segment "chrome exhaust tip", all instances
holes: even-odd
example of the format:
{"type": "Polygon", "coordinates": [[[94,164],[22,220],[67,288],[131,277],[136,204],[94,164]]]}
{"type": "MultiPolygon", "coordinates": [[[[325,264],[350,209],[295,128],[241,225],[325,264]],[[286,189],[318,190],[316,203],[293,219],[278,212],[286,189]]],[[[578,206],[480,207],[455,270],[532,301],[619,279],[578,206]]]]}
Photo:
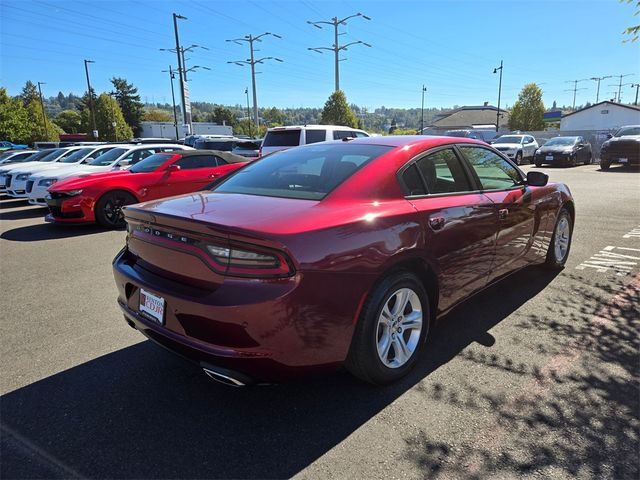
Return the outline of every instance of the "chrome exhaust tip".
{"type": "Polygon", "coordinates": [[[212,379],[220,383],[224,384],[228,386],[237,387],[242,387],[248,384],[246,382],[232,376],[230,371],[226,374],[204,367],[203,370],[206,375],[212,379]]]}

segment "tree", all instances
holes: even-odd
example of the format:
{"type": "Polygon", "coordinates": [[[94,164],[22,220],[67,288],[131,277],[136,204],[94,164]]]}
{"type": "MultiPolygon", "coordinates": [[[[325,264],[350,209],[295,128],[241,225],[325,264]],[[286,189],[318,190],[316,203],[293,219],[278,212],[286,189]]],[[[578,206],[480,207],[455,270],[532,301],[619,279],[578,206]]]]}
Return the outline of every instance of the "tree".
{"type": "MultiPolygon", "coordinates": [[[[626,28],[623,32],[623,34],[631,37],[625,40],[623,42],[633,42],[637,41],[640,36],[640,25],[636,25],[626,28]]],[[[640,1],[636,1],[636,5],[637,9],[633,16],[640,16],[640,1]]],[[[626,3],[632,4],[634,0],[626,0],[626,3]]]]}
{"type": "Polygon", "coordinates": [[[76,133],[80,132],[82,123],[82,118],[80,113],[74,110],[64,110],[58,114],[55,118],[55,123],[63,129],[67,133],[76,133]]]}
{"type": "Polygon", "coordinates": [[[545,126],[543,118],[545,109],[542,100],[542,91],[535,83],[531,83],[524,86],[519,95],[518,99],[512,108],[509,117],[508,125],[511,130],[517,130],[530,131],[543,130],[545,126]]]}
{"type": "Polygon", "coordinates": [[[114,93],[123,115],[126,122],[138,137],[141,129],[141,125],[144,115],[144,107],[138,94],[138,89],[124,79],[115,77],[110,80],[115,89],[114,93]]]}
{"type": "Polygon", "coordinates": [[[7,140],[16,143],[26,143],[31,135],[31,124],[27,110],[24,107],[21,98],[12,98],[8,96],[5,88],[0,86],[0,139],[7,140]]]}
{"type": "Polygon", "coordinates": [[[39,95],[38,90],[35,84],[29,80],[28,80],[22,90],[20,97],[23,103],[23,106],[27,107],[28,104],[34,101],[39,101],[39,95]]]}
{"type": "Polygon", "coordinates": [[[173,116],[168,112],[158,109],[149,109],[144,111],[144,118],[143,116],[144,121],[163,122],[169,122],[174,120],[173,116]]]}
{"type": "Polygon", "coordinates": [[[323,124],[347,126],[353,128],[357,128],[358,122],[353,112],[349,106],[345,94],[339,90],[331,94],[325,104],[321,114],[320,123],[323,124]]]}
{"type": "Polygon", "coordinates": [[[228,108],[218,105],[213,108],[213,112],[206,115],[206,121],[216,123],[220,125],[226,124],[233,127],[237,122],[235,114],[228,108]]]}
{"type": "Polygon", "coordinates": [[[108,93],[102,93],[98,98],[95,104],[95,109],[96,123],[99,134],[99,140],[106,141],[129,140],[133,137],[133,131],[125,120],[123,113],[117,101],[112,98],[108,93]],[[115,127],[112,125],[115,121],[115,127]]]}
{"type": "Polygon", "coordinates": [[[266,123],[270,126],[280,126],[284,124],[284,116],[282,112],[275,107],[269,109],[265,109],[262,113],[262,117],[266,123]]]}

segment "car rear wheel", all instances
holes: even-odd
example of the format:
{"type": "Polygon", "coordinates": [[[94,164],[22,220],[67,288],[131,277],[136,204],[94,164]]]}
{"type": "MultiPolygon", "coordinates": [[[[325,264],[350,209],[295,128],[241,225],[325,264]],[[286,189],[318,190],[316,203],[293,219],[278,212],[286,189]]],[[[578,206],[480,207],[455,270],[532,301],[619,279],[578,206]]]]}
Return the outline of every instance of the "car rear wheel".
{"type": "Polygon", "coordinates": [[[570,213],[566,208],[562,208],[557,218],[552,238],[548,249],[545,266],[552,269],[560,269],[564,267],[570,250],[572,237],[572,219],[570,213]]]}
{"type": "Polygon", "coordinates": [[[346,368],[355,376],[365,381],[375,384],[386,384],[399,379],[408,373],[415,363],[428,335],[430,313],[428,297],[420,281],[410,272],[398,272],[387,277],[374,288],[363,306],[346,363],[346,368]]]}
{"type": "Polygon", "coordinates": [[[607,170],[609,169],[611,164],[608,162],[600,160],[600,166],[601,170],[607,170]]]}
{"type": "Polygon", "coordinates": [[[96,204],[95,209],[95,213],[96,221],[102,226],[108,228],[122,228],[125,224],[124,217],[122,213],[122,207],[135,203],[137,203],[137,199],[132,195],[127,192],[121,191],[114,191],[104,194],[96,204]]]}

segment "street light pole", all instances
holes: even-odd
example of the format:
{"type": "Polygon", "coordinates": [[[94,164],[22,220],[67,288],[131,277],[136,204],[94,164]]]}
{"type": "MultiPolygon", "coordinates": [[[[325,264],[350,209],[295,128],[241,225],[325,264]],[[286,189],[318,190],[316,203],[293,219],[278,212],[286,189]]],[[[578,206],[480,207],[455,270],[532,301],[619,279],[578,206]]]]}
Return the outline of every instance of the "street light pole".
{"type": "Polygon", "coordinates": [[[249,136],[252,137],[252,129],[250,113],[250,107],[249,100],[248,87],[246,87],[245,90],[246,99],[247,103],[247,117],[249,125],[249,136]]]}
{"type": "Polygon", "coordinates": [[[360,17],[366,20],[371,20],[371,18],[361,13],[358,13],[341,19],[334,17],[329,21],[307,21],[307,23],[317,28],[322,29],[321,23],[334,26],[334,43],[332,47],[309,47],[308,50],[311,50],[321,54],[323,50],[333,51],[335,60],[335,91],[340,90],[339,63],[340,61],[339,54],[342,49],[346,51],[349,46],[357,44],[361,44],[368,47],[372,45],[362,41],[355,41],[342,46],[339,45],[339,25],[346,25],[346,21],[351,18],[360,17]]]}
{"type": "Polygon", "coordinates": [[[636,83],[636,84],[631,83],[631,88],[636,88],[636,92],[634,105],[638,106],[638,93],[640,86],[640,84],[636,83]]]}
{"type": "Polygon", "coordinates": [[[168,72],[170,77],[171,89],[172,101],[173,111],[174,123],[176,138],[176,142],[180,138],[178,128],[178,122],[176,109],[174,89],[173,81],[175,77],[175,72],[170,64],[168,71],[161,71],[164,73],[168,72]]]}
{"type": "Polygon", "coordinates": [[[42,109],[43,123],[45,135],[45,140],[48,140],[48,131],[46,119],[46,116],[44,108],[44,104],[41,89],[41,85],[46,84],[46,82],[38,82],[38,87],[41,106],[42,109]]]}
{"type": "Polygon", "coordinates": [[[494,68],[493,74],[494,73],[495,74],[498,70],[500,71],[499,82],[499,89],[498,98],[497,113],[496,128],[496,132],[498,132],[499,128],[500,115],[500,111],[501,89],[502,78],[503,68],[503,62],[501,59],[500,67],[494,68]]]}
{"type": "Polygon", "coordinates": [[[612,78],[614,77],[612,76],[604,76],[600,77],[592,77],[589,79],[597,82],[597,90],[596,103],[600,102],[599,101],[599,98],[600,82],[605,79],[612,78]]]}
{"type": "Polygon", "coordinates": [[[89,100],[89,104],[92,121],[92,127],[93,129],[92,134],[95,139],[97,139],[99,135],[96,126],[95,114],[93,102],[93,98],[92,89],[90,83],[88,65],[90,63],[95,63],[94,61],[85,59],[84,62],[88,90],[89,100]]]}
{"type": "MultiPolygon", "coordinates": [[[[114,141],[116,142],[118,141],[117,136],[117,125],[114,107],[113,108],[113,103],[111,103],[111,108],[110,108],[112,116],[112,125],[114,133],[114,141]]],[[[116,94],[112,92],[109,94],[113,101],[116,102],[116,99],[114,98],[116,94]]]]}
{"type": "Polygon", "coordinates": [[[427,90],[424,84],[423,83],[422,90],[422,96],[421,115],[421,123],[420,134],[423,135],[424,133],[424,99],[426,90],[427,90]]]}
{"type": "Polygon", "coordinates": [[[257,128],[259,127],[259,119],[257,101],[256,78],[255,65],[262,63],[266,60],[275,60],[279,62],[283,62],[283,60],[279,58],[269,56],[258,59],[255,59],[254,54],[254,42],[262,42],[261,38],[265,36],[273,36],[280,39],[282,38],[281,36],[270,32],[266,32],[255,37],[250,34],[242,38],[230,39],[225,41],[240,44],[245,41],[250,47],[250,59],[246,60],[230,61],[226,62],[241,66],[250,65],[251,69],[252,81],[253,105],[253,112],[254,122],[257,128]]]}

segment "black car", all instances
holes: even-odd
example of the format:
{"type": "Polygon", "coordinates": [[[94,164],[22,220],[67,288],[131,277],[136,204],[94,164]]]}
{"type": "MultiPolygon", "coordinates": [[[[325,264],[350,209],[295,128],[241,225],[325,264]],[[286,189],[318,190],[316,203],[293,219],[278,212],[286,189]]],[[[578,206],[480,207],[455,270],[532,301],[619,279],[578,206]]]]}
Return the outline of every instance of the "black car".
{"type": "Polygon", "coordinates": [[[612,164],[616,163],[624,165],[640,165],[640,125],[634,126],[627,126],[619,128],[611,137],[610,139],[604,142],[601,148],[600,163],[601,170],[607,170],[612,164]]]}
{"type": "Polygon", "coordinates": [[[585,164],[589,164],[593,162],[592,148],[590,143],[580,136],[563,136],[550,139],[541,147],[536,150],[534,157],[534,162],[537,167],[547,164],[562,166],[575,166],[580,163],[585,164]]]}

